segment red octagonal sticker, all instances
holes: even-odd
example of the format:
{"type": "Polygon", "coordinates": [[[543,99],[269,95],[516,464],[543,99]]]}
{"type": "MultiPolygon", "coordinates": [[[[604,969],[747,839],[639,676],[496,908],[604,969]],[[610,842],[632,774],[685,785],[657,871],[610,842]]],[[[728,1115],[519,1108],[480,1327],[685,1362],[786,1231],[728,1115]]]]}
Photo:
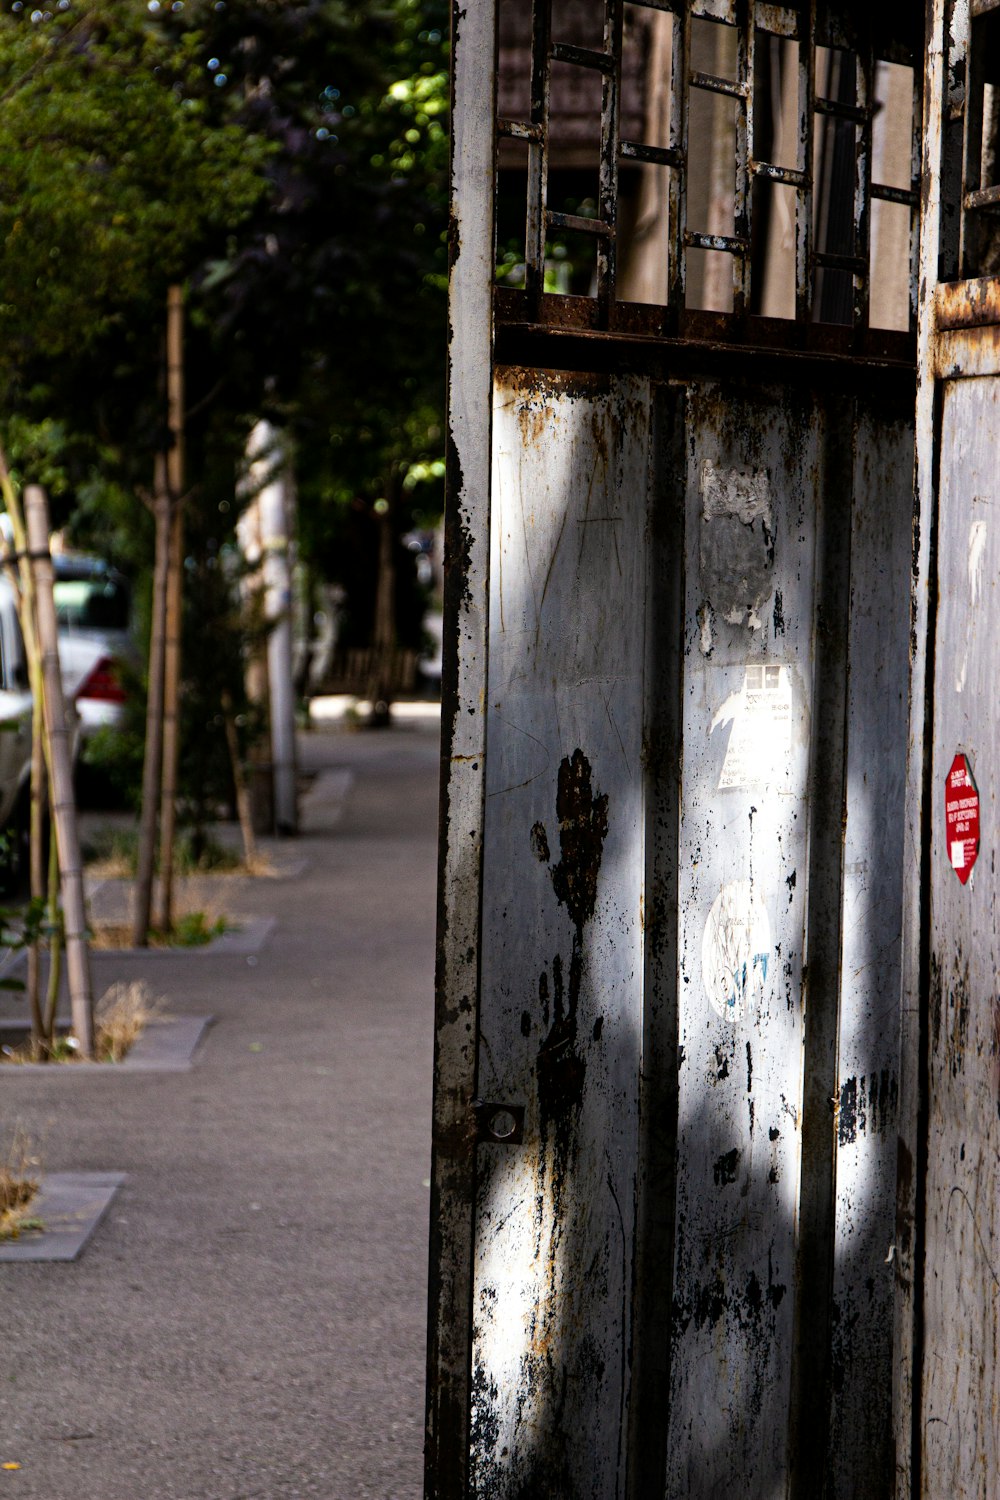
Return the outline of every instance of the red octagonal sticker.
{"type": "Polygon", "coordinates": [[[950,863],[962,885],[967,882],[977,858],[980,844],[980,806],[978,793],[966,755],[957,753],[946,780],[945,802],[947,847],[950,863]]]}

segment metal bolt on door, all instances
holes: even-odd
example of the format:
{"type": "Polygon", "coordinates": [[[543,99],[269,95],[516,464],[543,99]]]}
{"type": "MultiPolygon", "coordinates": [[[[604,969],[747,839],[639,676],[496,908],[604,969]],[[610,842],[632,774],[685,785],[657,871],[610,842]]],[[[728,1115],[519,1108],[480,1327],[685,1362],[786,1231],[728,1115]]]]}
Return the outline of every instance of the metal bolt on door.
{"type": "Polygon", "coordinates": [[[901,959],[911,610],[916,299],[910,270],[918,208],[922,27],[906,7],[669,0],[646,3],[505,0],[456,10],[448,579],[426,1495],[445,1500],[642,1500],[646,1497],[881,1497],[893,1494],[901,959]]]}

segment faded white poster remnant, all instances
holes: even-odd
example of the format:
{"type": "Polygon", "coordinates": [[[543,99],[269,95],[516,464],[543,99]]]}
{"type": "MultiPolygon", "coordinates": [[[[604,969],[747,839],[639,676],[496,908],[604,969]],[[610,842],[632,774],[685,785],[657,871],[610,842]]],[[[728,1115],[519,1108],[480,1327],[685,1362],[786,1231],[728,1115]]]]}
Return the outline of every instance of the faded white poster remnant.
{"type": "Polygon", "coordinates": [[[787,777],[792,743],[792,685],[787,667],[774,663],[752,663],[745,666],[742,688],[727,698],[712,720],[710,734],[719,726],[732,725],[719,783],[719,789],[735,788],[757,789],[778,784],[787,777]]]}
{"type": "Polygon", "coordinates": [[[703,981],[712,1007],[721,1018],[734,1022],[763,1000],[772,951],[769,919],[763,900],[749,881],[737,881],[724,886],[711,907],[703,934],[702,953],[703,981]]]}

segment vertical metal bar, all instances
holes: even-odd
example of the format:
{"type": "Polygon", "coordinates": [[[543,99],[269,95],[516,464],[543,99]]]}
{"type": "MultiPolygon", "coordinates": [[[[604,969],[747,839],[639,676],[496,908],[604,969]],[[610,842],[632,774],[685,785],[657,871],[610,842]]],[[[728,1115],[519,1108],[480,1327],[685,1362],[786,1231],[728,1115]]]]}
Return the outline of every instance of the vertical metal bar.
{"type": "Polygon", "coordinates": [[[600,218],[610,226],[610,233],[598,239],[597,264],[599,319],[602,327],[608,326],[611,305],[615,297],[620,103],[622,60],[623,0],[606,0],[604,50],[614,58],[614,70],[604,75],[602,101],[600,182],[600,218]]]}
{"type": "Polygon", "coordinates": [[[685,239],[687,228],[687,213],[690,45],[691,37],[691,6],[688,2],[674,18],[671,64],[672,79],[671,94],[671,118],[669,146],[678,153],[680,165],[670,171],[669,203],[671,262],[669,267],[668,306],[675,316],[679,316],[685,305],[686,279],[686,260],[685,239]]]}
{"type": "Polygon", "coordinates": [[[792,1359],[789,1500],[814,1500],[825,1493],[829,1466],[830,1399],[835,1189],[835,1119],[830,1102],[836,1093],[842,936],[843,843],[846,802],[846,705],[857,404],[851,397],[832,398],[826,411],[823,444],[820,514],[815,515],[817,558],[815,652],[812,710],[815,736],[810,765],[811,819],[806,946],[807,989],[803,1043],[803,1080],[796,1274],[795,1338],[792,1359]]]}
{"type": "Polygon", "coordinates": [[[472,1271],[475,1187],[475,1138],[472,1109],[478,1036],[479,931],[485,767],[485,715],[459,711],[459,706],[485,702],[487,660],[495,190],[496,0],[465,7],[455,0],[452,21],[453,50],[450,257],[448,440],[441,821],[440,825],[434,1105],[428,1324],[428,1367],[425,1493],[429,1500],[463,1500],[468,1488],[472,1271]]]}
{"type": "Polygon", "coordinates": [[[669,1430],[671,1315],[674,1292],[679,1068],[679,839],[684,716],[685,520],[689,389],[676,384],[662,387],[653,404],[651,456],[655,483],[650,534],[649,594],[647,599],[646,778],[646,927],[638,1185],[633,1310],[633,1353],[626,1494],[632,1500],[664,1496],[669,1430]]]}
{"type": "Polygon", "coordinates": [[[749,160],[753,150],[753,113],[755,26],[755,0],[739,0],[737,11],[738,33],[737,78],[742,92],[737,102],[735,206],[734,220],[735,237],[744,242],[745,248],[742,254],[734,256],[733,304],[735,317],[744,318],[751,305],[752,257],[750,251],[752,228],[753,182],[749,160]]]}
{"type": "Polygon", "coordinates": [[[970,19],[969,0],[943,0],[944,16],[941,46],[945,61],[941,116],[935,133],[940,136],[941,156],[936,168],[940,179],[938,187],[941,208],[936,249],[935,276],[938,281],[956,280],[962,271],[962,232],[964,220],[962,197],[965,145],[965,115],[968,89],[967,60],[970,19]]]}
{"type": "Polygon", "coordinates": [[[550,79],[551,0],[534,0],[532,15],[532,66],[530,120],[540,131],[540,139],[528,145],[525,287],[530,305],[529,315],[536,315],[540,299],[544,290],[545,245],[546,241],[545,214],[547,195],[550,79]]]}
{"type": "Polygon", "coordinates": [[[869,326],[871,273],[870,260],[871,218],[871,175],[874,92],[874,57],[871,31],[868,27],[859,42],[855,60],[855,102],[863,112],[863,122],[858,126],[854,207],[854,255],[864,262],[864,270],[854,273],[854,326],[857,334],[864,334],[869,326]]]}
{"type": "Polygon", "coordinates": [[[814,171],[816,0],[811,0],[803,9],[798,42],[798,86],[799,140],[797,168],[806,174],[806,185],[797,190],[796,253],[796,318],[803,322],[810,321],[813,296],[812,262],[814,223],[814,171]]]}
{"type": "MultiPolygon", "coordinates": [[[[979,190],[983,185],[983,141],[986,50],[981,41],[977,46],[977,21],[970,16],[967,58],[967,80],[965,102],[964,161],[962,177],[963,194],[979,190]]],[[[978,215],[966,212],[963,203],[960,208],[961,223],[960,236],[960,276],[973,276],[979,269],[977,265],[978,215]]]]}
{"type": "Polygon", "coordinates": [[[915,200],[911,209],[910,224],[910,332],[915,335],[917,327],[920,260],[920,242],[921,164],[923,148],[923,112],[924,80],[921,56],[917,53],[913,61],[913,108],[911,164],[911,185],[915,193],[915,200]]]}

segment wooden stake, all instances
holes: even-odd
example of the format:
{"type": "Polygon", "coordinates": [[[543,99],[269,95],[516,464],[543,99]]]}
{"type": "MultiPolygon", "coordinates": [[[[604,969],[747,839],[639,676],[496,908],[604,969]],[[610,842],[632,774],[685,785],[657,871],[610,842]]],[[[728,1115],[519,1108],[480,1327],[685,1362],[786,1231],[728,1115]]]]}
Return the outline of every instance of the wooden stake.
{"type": "Polygon", "coordinates": [[[165,455],[158,454],[155,461],[154,495],[152,504],[155,524],[155,547],[146,724],[135,904],[132,938],[133,947],[148,946],[157,840],[159,796],[162,765],[167,579],[171,522],[170,498],[167,486],[165,455]]]}
{"type": "Polygon", "coordinates": [[[179,285],[169,287],[167,317],[167,392],[170,445],[167,456],[167,485],[171,508],[170,535],[167,570],[162,764],[160,798],[160,897],[158,925],[165,932],[171,931],[180,731],[179,714],[182,626],[184,527],[181,499],[184,483],[185,454],[184,450],[183,291],[179,285]]]}

